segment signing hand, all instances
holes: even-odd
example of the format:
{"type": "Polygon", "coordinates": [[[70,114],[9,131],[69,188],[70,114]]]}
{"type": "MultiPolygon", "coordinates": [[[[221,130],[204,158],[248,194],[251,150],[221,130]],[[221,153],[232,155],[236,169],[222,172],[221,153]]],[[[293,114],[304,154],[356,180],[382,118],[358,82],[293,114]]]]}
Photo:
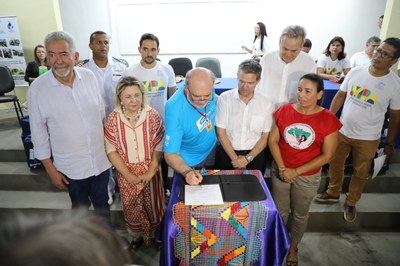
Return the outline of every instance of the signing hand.
{"type": "Polygon", "coordinates": [[[193,170],[194,171],[189,171],[189,172],[185,174],[185,178],[186,182],[190,185],[198,185],[202,182],[203,178],[199,171],[193,170]]]}

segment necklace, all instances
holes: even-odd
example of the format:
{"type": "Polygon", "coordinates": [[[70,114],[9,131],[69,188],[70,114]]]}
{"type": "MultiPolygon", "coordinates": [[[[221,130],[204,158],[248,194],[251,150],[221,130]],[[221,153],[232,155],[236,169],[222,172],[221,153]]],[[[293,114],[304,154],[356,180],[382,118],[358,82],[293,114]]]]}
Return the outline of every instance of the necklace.
{"type": "Polygon", "coordinates": [[[126,118],[129,122],[137,122],[139,120],[142,110],[142,108],[139,109],[138,113],[134,116],[129,116],[126,112],[125,107],[123,107],[122,110],[123,113],[126,118]]]}

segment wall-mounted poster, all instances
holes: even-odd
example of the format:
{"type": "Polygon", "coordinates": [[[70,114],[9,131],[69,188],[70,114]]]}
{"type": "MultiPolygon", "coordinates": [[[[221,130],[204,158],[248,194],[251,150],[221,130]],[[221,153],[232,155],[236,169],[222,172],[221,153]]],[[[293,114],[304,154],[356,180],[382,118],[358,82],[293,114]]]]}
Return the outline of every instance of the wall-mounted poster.
{"type": "Polygon", "coordinates": [[[7,66],[10,70],[15,82],[16,86],[24,86],[28,85],[24,80],[26,65],[19,29],[16,16],[0,16],[0,64],[7,66]]]}

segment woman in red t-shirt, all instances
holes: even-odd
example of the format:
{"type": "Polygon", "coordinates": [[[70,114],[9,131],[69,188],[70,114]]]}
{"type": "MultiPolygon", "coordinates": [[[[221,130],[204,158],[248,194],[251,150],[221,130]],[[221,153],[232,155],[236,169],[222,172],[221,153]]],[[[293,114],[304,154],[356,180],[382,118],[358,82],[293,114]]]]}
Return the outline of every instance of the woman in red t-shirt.
{"type": "Polygon", "coordinates": [[[335,115],[321,106],[324,92],[323,80],[318,75],[312,73],[304,75],[300,80],[297,95],[298,103],[282,105],[274,114],[274,124],[269,136],[269,147],[274,159],[271,169],[272,189],[272,194],[276,205],[285,223],[287,224],[290,211],[292,220],[288,229],[291,233],[292,241],[286,261],[286,265],[297,265],[298,246],[307,226],[310,205],[318,190],[321,178],[321,167],[330,161],[335,151],[337,145],[338,131],[342,125],[335,115]]]}

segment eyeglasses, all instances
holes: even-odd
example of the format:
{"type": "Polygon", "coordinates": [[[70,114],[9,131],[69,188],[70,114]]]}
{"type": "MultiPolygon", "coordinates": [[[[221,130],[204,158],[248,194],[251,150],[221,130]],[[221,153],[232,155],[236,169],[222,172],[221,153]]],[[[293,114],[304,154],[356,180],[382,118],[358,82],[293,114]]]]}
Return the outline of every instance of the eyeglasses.
{"type": "Polygon", "coordinates": [[[193,95],[188,87],[187,86],[188,98],[189,102],[196,106],[200,106],[204,107],[208,105],[210,101],[211,97],[211,95],[199,96],[193,95]]]}
{"type": "Polygon", "coordinates": [[[374,48],[374,52],[381,56],[383,59],[387,59],[395,57],[393,56],[395,55],[391,55],[387,53],[380,48],[376,48],[375,50],[374,48]]]}

